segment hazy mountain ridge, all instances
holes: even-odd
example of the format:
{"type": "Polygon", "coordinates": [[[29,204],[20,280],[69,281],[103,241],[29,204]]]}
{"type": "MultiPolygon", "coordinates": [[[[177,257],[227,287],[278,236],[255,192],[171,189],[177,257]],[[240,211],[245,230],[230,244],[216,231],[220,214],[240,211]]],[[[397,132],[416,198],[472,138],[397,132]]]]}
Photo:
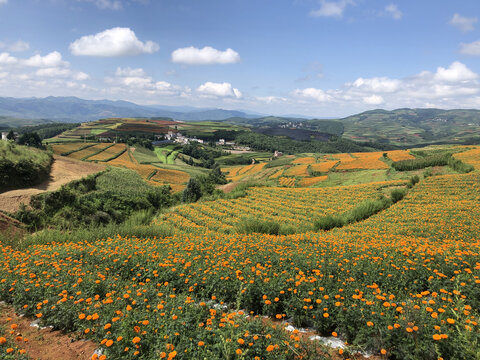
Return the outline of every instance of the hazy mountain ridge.
{"type": "Polygon", "coordinates": [[[196,120],[222,120],[233,116],[248,117],[256,116],[239,111],[219,109],[206,109],[184,108],[191,110],[183,111],[174,111],[170,110],[178,107],[167,107],[164,109],[160,106],[144,106],[126,101],[94,100],[86,100],[75,97],[51,97],[44,98],[0,98],[0,115],[25,119],[48,119],[56,121],[73,122],[81,122],[97,120],[101,118],[114,117],[168,117],[177,120],[193,121],[196,120]]]}

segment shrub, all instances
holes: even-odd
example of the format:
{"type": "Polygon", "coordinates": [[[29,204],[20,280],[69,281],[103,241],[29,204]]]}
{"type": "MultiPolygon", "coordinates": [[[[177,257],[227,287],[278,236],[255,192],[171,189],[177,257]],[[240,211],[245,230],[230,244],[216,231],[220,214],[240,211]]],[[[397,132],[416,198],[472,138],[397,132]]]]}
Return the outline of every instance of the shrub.
{"type": "Polygon", "coordinates": [[[450,158],[448,162],[448,166],[458,173],[468,173],[474,170],[474,168],[472,165],[463,163],[461,160],[453,158],[450,158]]]}
{"type": "Polygon", "coordinates": [[[349,212],[345,217],[346,223],[351,223],[360,221],[366,219],[384,209],[388,208],[392,203],[389,199],[383,197],[375,200],[367,200],[363,202],[349,212]]]}
{"type": "Polygon", "coordinates": [[[403,199],[406,193],[406,190],[404,189],[395,189],[391,191],[390,196],[392,203],[395,203],[403,199]]]}
{"type": "Polygon", "coordinates": [[[337,227],[343,227],[345,223],[345,220],[340,216],[331,215],[327,215],[327,216],[317,219],[314,224],[314,229],[318,231],[318,230],[322,230],[327,231],[337,227]]]}

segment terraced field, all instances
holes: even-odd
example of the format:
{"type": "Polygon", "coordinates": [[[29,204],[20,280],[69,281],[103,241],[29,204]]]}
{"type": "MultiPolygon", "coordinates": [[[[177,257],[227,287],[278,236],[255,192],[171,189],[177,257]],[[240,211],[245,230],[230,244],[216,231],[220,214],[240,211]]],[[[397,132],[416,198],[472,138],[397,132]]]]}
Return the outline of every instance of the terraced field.
{"type": "Polygon", "coordinates": [[[175,169],[169,169],[161,168],[162,164],[153,162],[146,164],[140,164],[135,157],[133,149],[129,150],[125,144],[102,143],[96,144],[74,143],[58,144],[53,145],[53,149],[56,154],[64,154],[69,153],[68,157],[87,161],[105,163],[108,165],[122,167],[137,171],[146,181],[153,185],[170,185],[174,192],[178,192],[183,190],[190,177],[188,173],[175,169]]]}

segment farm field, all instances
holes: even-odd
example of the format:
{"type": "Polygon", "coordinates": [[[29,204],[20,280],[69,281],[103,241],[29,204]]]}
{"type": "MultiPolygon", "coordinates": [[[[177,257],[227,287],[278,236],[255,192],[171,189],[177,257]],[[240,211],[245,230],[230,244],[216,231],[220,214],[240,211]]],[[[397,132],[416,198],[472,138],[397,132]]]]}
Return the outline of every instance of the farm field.
{"type": "MultiPolygon", "coordinates": [[[[315,187],[334,186],[407,179],[410,173],[396,173],[391,171],[390,163],[405,160],[416,159],[408,150],[395,150],[384,152],[325,154],[302,154],[295,156],[284,156],[272,161],[248,165],[221,167],[227,178],[233,182],[263,181],[267,179],[273,185],[289,187],[315,187]]],[[[448,168],[443,170],[448,172],[448,168]]]]}
{"type": "MultiPolygon", "coordinates": [[[[406,188],[408,178],[373,181],[387,170],[377,168],[377,155],[357,153],[326,156],[270,168],[264,163],[229,168],[231,177],[283,173],[274,181],[293,180],[296,187],[258,186],[247,188],[244,196],[180,205],[158,216],[151,226],[169,230],[171,235],[142,237],[117,235],[90,241],[71,242],[67,234],[62,242],[31,244],[28,248],[0,244],[0,300],[14,305],[17,311],[46,325],[85,337],[97,343],[105,359],[209,358],[312,359],[343,359],[370,356],[375,359],[478,359],[480,302],[480,172],[478,167],[470,173],[437,171],[423,177],[423,170],[405,174],[422,175],[417,184],[406,188]],[[314,230],[315,218],[353,211],[361,203],[390,194],[393,189],[406,189],[404,198],[370,217],[329,231],[314,230]],[[366,182],[344,186],[302,187],[301,181],[327,182],[331,173],[317,176],[284,176],[285,168],[306,167],[335,160],[336,164],[361,159],[361,170],[332,171],[338,175],[364,177],[366,182]],[[293,328],[308,328],[308,333],[342,342],[342,348],[328,349],[293,328]],[[283,234],[249,231],[247,226],[251,222],[280,224],[283,234]]],[[[480,149],[473,148],[454,155],[466,164],[479,165],[480,149]]],[[[114,161],[133,164],[131,152],[126,151],[114,161]]],[[[400,160],[409,160],[403,153],[400,160]]]]}
{"type": "Polygon", "coordinates": [[[174,192],[178,192],[183,190],[190,177],[187,172],[180,169],[162,168],[163,165],[158,158],[152,156],[144,151],[140,150],[136,156],[137,149],[128,147],[124,144],[101,143],[97,144],[72,143],[66,144],[54,144],[52,147],[56,154],[64,154],[71,158],[85,160],[85,161],[103,163],[108,165],[126,168],[137,171],[146,181],[152,185],[170,185],[174,192]],[[148,156],[152,161],[142,164],[138,159],[143,160],[148,156]]]}

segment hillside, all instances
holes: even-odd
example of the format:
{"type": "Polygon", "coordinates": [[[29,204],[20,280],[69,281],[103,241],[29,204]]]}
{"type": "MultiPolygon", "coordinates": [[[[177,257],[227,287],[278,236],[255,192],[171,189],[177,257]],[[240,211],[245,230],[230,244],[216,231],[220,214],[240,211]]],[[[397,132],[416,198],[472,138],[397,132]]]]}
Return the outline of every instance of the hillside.
{"type": "Polygon", "coordinates": [[[49,175],[52,161],[52,153],[34,148],[25,146],[21,146],[9,141],[0,141],[0,193],[8,189],[26,187],[40,183],[47,179],[49,175]]]}
{"type": "Polygon", "coordinates": [[[480,139],[479,135],[480,127],[480,110],[463,110],[418,109],[398,109],[393,111],[379,110],[369,111],[339,119],[345,126],[344,136],[357,141],[373,141],[405,146],[434,143],[478,143],[480,139]]]}

